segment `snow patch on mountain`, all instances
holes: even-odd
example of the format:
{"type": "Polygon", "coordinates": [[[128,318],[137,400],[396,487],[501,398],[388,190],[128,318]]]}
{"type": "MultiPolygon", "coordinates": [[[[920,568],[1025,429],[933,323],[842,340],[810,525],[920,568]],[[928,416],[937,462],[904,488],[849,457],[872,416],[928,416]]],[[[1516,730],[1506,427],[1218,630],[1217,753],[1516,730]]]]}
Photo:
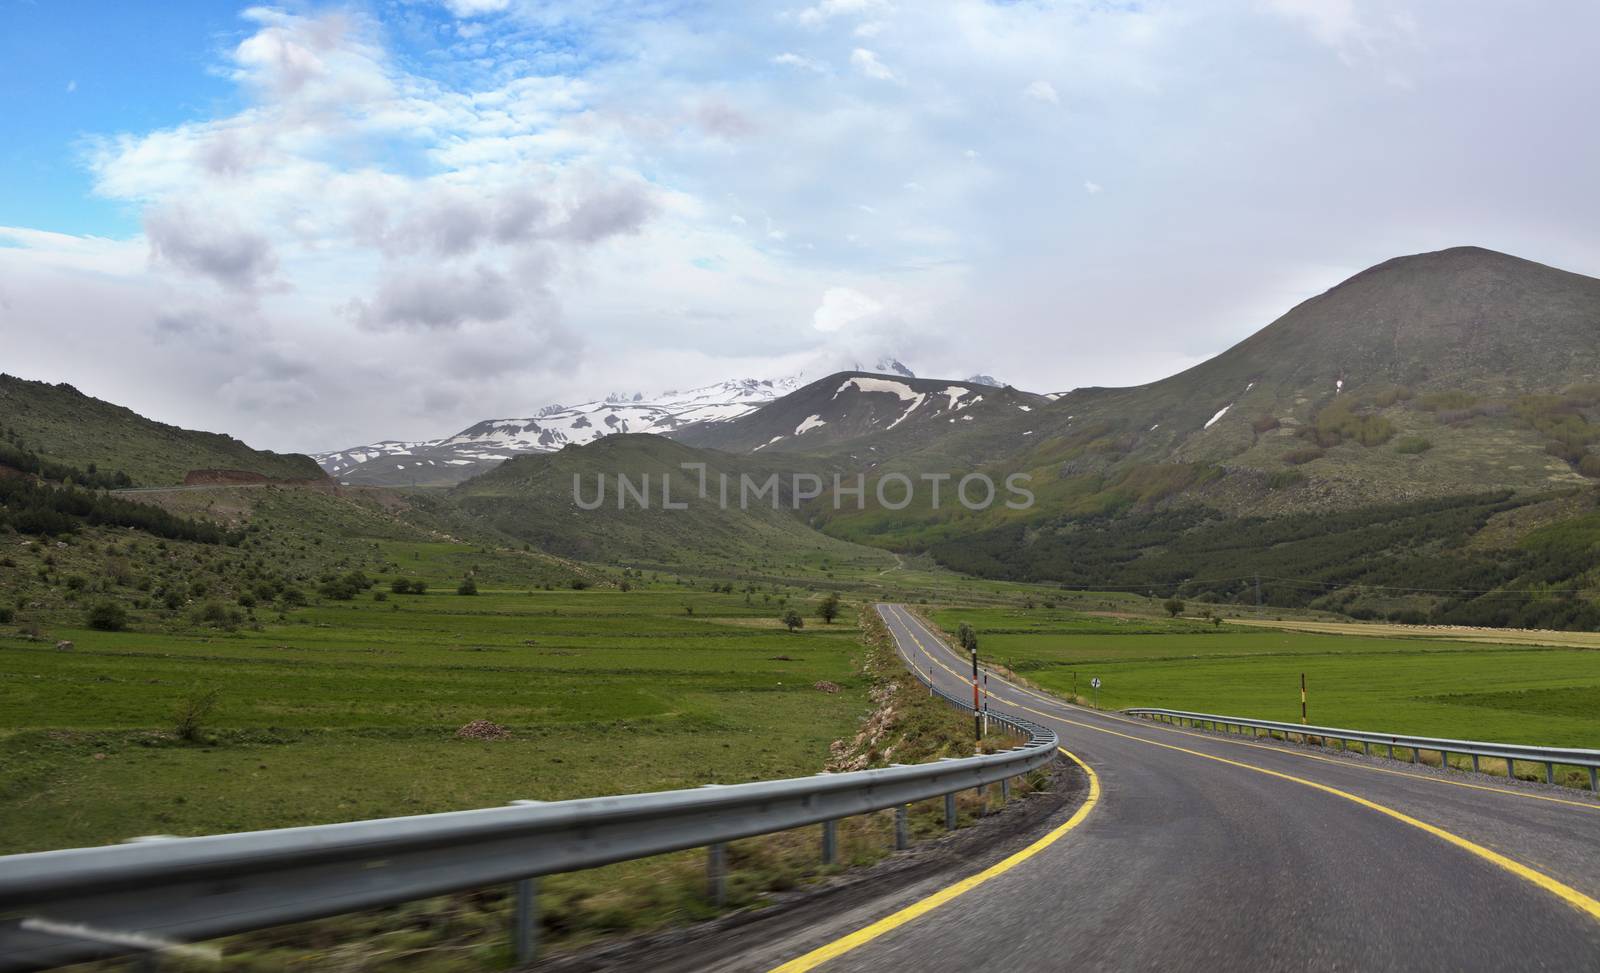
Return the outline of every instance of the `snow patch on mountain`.
{"type": "Polygon", "coordinates": [[[419,466],[450,467],[449,481],[458,481],[518,454],[557,451],[568,444],[584,444],[615,433],[667,433],[703,423],[720,423],[739,418],[802,386],[804,376],[796,375],[778,379],[739,379],[683,390],[671,390],[649,398],[640,393],[613,393],[601,399],[570,406],[552,404],[537,410],[529,417],[484,420],[443,439],[420,441],[389,441],[312,455],[326,472],[344,481],[389,485],[409,484],[419,466]]]}

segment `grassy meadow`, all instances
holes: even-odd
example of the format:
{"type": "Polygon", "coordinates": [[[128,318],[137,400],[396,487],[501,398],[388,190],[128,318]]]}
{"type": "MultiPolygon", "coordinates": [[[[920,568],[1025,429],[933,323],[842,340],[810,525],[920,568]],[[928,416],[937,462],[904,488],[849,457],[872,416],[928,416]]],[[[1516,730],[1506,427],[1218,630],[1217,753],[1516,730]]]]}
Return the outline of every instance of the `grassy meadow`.
{"type": "Polygon", "coordinates": [[[1089,679],[1101,678],[1100,707],[1156,706],[1278,720],[1299,720],[1299,676],[1306,673],[1312,723],[1439,736],[1580,747],[1600,747],[1600,648],[1513,645],[1435,638],[1312,633],[1224,623],[1219,627],[1199,619],[1119,618],[1080,614],[1063,609],[988,607],[938,609],[930,617],[951,633],[964,621],[974,626],[984,655],[1052,691],[1090,698],[1089,679]]]}

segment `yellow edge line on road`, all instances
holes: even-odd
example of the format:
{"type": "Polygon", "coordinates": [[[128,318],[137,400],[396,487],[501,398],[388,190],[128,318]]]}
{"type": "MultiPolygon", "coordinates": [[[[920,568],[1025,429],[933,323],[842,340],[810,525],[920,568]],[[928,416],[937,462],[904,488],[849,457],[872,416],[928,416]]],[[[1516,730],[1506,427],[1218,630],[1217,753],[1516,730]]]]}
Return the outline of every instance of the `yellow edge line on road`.
{"type": "MultiPolygon", "coordinates": [[[[1369,764],[1241,740],[1226,736],[1186,730],[1155,721],[1137,720],[1106,711],[1095,711],[1100,717],[1188,737],[1254,749],[1422,782],[1468,789],[1517,798],[1576,807],[1600,813],[1600,803],[1575,800],[1461,781],[1457,781],[1374,766],[1369,764]]],[[[1079,708],[1001,679],[1002,684],[1047,704],[1071,710],[1079,708]]],[[[933,655],[908,628],[908,633],[926,657],[959,678],[965,678],[933,655]]],[[[1058,718],[1059,714],[1049,714],[991,692],[990,697],[1037,715],[1058,718]]]]}
{"type": "MultiPolygon", "coordinates": [[[[1479,857],[1555,895],[1596,920],[1600,920],[1600,902],[1578,890],[1516,861],[1446,830],[1365,798],[1322,783],[1215,755],[1149,739],[1029,709],[1034,713],[1082,728],[1206,759],[1303,785],[1350,801],[1431,834],[1479,857]]],[[[912,638],[929,658],[934,659],[913,633],[912,638]]]]}
{"type": "Polygon", "coordinates": [[[1370,800],[1325,784],[1227,758],[1079,722],[1056,717],[1060,721],[1086,729],[1210,760],[1300,784],[1345,799],[1432,834],[1552,893],[1595,919],[1600,921],[1600,902],[1553,878],[1451,832],[1370,800]]]}
{"type": "Polygon", "coordinates": [[[1067,821],[1030,845],[988,868],[943,889],[863,928],[776,967],[769,973],[801,973],[815,968],[890,932],[1010,870],[1044,850],[1082,823],[1100,798],[1100,783],[1096,772],[1073,753],[1062,748],[1057,748],[1087,773],[1089,781],[1089,793],[1084,802],[1067,821]]]}

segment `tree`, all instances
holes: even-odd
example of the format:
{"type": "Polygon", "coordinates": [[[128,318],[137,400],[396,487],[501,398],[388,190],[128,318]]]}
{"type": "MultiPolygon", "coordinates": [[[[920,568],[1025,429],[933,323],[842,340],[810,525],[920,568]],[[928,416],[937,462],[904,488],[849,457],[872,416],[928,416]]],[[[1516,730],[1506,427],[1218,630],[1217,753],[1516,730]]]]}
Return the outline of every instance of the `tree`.
{"type": "Polygon", "coordinates": [[[119,631],[126,627],[127,621],[127,613],[122,606],[114,602],[104,601],[93,606],[88,612],[86,618],[87,624],[94,629],[104,631],[119,631]]]}
{"type": "Polygon", "coordinates": [[[1214,628],[1219,628],[1223,620],[1220,615],[1213,615],[1211,619],[1214,628]]]}
{"type": "Polygon", "coordinates": [[[470,576],[463,579],[457,589],[457,594],[465,596],[478,594],[478,589],[474,579],[470,576]]]}
{"type": "Polygon", "coordinates": [[[1170,616],[1175,618],[1183,613],[1186,604],[1180,599],[1176,597],[1172,597],[1164,602],[1163,606],[1170,616]]]}
{"type": "Polygon", "coordinates": [[[958,640],[961,647],[969,652],[975,652],[978,647],[978,641],[974,630],[968,623],[964,622],[959,624],[958,633],[958,640]]]}
{"type": "Polygon", "coordinates": [[[840,600],[837,593],[831,592],[821,601],[818,607],[818,614],[826,624],[831,624],[840,612],[840,600]]]}
{"type": "Polygon", "coordinates": [[[396,594],[406,594],[412,591],[411,583],[408,579],[402,578],[396,578],[390,583],[391,591],[396,594]]]}
{"type": "Polygon", "coordinates": [[[797,610],[790,608],[782,617],[782,623],[792,632],[804,626],[804,622],[803,618],[797,610]]]}

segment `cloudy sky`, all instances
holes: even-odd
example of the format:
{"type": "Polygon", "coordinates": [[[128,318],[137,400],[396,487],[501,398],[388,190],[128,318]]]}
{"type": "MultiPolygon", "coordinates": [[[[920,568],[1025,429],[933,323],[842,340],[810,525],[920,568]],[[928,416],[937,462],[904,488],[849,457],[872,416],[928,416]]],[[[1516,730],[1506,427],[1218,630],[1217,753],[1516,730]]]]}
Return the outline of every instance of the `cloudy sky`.
{"type": "Polygon", "coordinates": [[[165,421],[229,432],[265,448],[309,450],[450,433],[474,421],[625,390],[650,392],[732,377],[812,373],[893,352],[924,374],[959,377],[981,370],[1036,391],[1150,381],[1212,355],[1349,274],[1391,256],[1470,242],[1600,276],[1599,3],[1484,0],[1234,0],[1034,2],[819,0],[814,4],[488,0],[374,0],[365,4],[240,7],[204,0],[156,5],[0,1],[0,371],[77,386],[165,421]]]}

